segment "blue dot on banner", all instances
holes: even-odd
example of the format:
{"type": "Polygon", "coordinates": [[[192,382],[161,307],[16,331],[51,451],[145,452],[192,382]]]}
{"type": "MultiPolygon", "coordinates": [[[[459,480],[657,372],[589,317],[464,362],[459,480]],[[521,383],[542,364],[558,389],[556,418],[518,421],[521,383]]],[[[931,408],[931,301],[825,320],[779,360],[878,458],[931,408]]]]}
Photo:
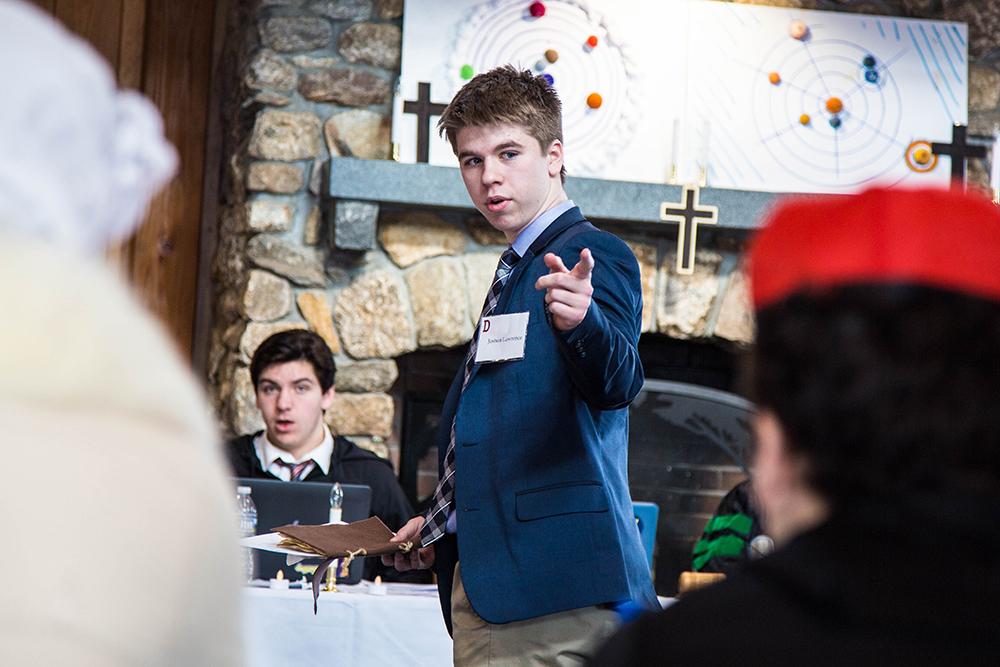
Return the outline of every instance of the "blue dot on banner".
{"type": "Polygon", "coordinates": [[[872,55],[869,54],[864,57],[862,62],[865,68],[870,69],[874,68],[876,63],[876,58],[872,55]]]}
{"type": "Polygon", "coordinates": [[[548,85],[550,86],[554,85],[554,79],[551,74],[545,73],[544,72],[541,76],[545,79],[548,85]]]}
{"type": "Polygon", "coordinates": [[[877,83],[879,79],[879,75],[877,71],[873,70],[867,70],[865,73],[865,80],[870,83],[877,83]]]}
{"type": "Polygon", "coordinates": [[[840,118],[838,116],[834,116],[829,119],[829,123],[832,128],[837,129],[841,126],[842,123],[840,118]]]}

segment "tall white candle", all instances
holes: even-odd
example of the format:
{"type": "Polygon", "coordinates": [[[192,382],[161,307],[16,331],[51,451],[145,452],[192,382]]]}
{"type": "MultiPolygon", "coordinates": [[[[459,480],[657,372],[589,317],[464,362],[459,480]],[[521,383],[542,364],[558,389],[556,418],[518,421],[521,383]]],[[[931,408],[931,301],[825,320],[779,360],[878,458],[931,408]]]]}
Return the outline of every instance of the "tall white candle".
{"type": "Polygon", "coordinates": [[[672,124],[671,152],[670,169],[670,182],[675,183],[678,178],[678,173],[680,168],[679,161],[680,127],[680,119],[675,117],[672,124]]]}

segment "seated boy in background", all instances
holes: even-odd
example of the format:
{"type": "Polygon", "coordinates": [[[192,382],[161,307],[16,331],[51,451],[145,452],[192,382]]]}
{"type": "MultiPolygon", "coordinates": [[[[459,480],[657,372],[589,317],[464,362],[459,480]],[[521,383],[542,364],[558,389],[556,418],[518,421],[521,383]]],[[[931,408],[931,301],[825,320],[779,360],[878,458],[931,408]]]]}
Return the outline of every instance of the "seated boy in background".
{"type": "MultiPolygon", "coordinates": [[[[310,331],[299,329],[274,334],[265,340],[254,353],[250,368],[258,408],[265,423],[266,430],[237,437],[227,443],[227,455],[236,477],[277,479],[288,482],[301,481],[368,485],[372,491],[371,515],[379,517],[390,529],[396,530],[413,516],[413,510],[398,483],[390,463],[341,436],[333,436],[323,419],[333,400],[336,368],[333,354],[320,336],[310,331]]],[[[374,557],[365,560],[365,578],[372,579],[377,575],[396,580],[402,579],[393,568],[386,568],[374,557]]],[[[412,574],[404,579],[414,580],[412,574]]]]}

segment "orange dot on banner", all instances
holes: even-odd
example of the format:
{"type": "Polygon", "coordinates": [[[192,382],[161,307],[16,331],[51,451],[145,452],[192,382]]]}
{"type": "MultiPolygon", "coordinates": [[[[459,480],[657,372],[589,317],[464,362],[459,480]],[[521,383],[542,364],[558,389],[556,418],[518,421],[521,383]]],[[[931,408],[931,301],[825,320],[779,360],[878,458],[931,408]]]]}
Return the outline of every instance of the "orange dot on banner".
{"type": "Polygon", "coordinates": [[[840,98],[835,97],[831,97],[826,101],[825,106],[827,111],[833,114],[839,114],[843,109],[843,103],[840,98]]]}
{"type": "Polygon", "coordinates": [[[777,85],[781,82],[781,78],[778,72],[773,71],[768,74],[768,79],[772,85],[777,85]]]}
{"type": "Polygon", "coordinates": [[[547,49],[544,54],[546,60],[550,63],[555,63],[558,59],[559,56],[557,51],[553,49],[547,49]]]}
{"type": "Polygon", "coordinates": [[[603,102],[602,96],[598,93],[594,92],[587,96],[587,104],[590,108],[595,109],[599,108],[603,102]]]}
{"type": "Polygon", "coordinates": [[[913,160],[919,165],[926,165],[930,163],[932,156],[931,151],[925,148],[921,148],[914,151],[913,156],[913,160]]]}
{"type": "Polygon", "coordinates": [[[810,123],[811,119],[809,115],[807,114],[801,114],[799,118],[799,121],[801,125],[807,125],[810,123]]]}
{"type": "Polygon", "coordinates": [[[598,39],[595,35],[591,35],[586,39],[586,44],[591,48],[595,48],[598,44],[598,39]]]}

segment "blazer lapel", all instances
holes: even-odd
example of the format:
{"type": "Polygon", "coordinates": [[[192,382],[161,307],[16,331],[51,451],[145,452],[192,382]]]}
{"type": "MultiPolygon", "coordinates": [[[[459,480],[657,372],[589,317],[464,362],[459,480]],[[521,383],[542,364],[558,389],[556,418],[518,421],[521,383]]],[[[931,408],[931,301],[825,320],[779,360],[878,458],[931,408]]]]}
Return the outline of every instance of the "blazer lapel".
{"type": "Polygon", "coordinates": [[[507,304],[516,288],[518,282],[534,259],[544,252],[546,247],[563,232],[573,225],[585,219],[579,208],[574,206],[561,215],[547,227],[531,245],[515,267],[502,292],[495,312],[501,314],[505,313],[507,304]]]}
{"type": "MultiPolygon", "coordinates": [[[[566,211],[548,226],[531,245],[523,257],[519,260],[508,279],[500,296],[494,314],[504,314],[508,303],[517,286],[516,284],[524,274],[531,263],[550,243],[562,233],[574,225],[585,220],[578,207],[573,207],[566,211]]],[[[473,381],[481,365],[482,364],[474,364],[470,373],[469,384],[473,381]]]]}

